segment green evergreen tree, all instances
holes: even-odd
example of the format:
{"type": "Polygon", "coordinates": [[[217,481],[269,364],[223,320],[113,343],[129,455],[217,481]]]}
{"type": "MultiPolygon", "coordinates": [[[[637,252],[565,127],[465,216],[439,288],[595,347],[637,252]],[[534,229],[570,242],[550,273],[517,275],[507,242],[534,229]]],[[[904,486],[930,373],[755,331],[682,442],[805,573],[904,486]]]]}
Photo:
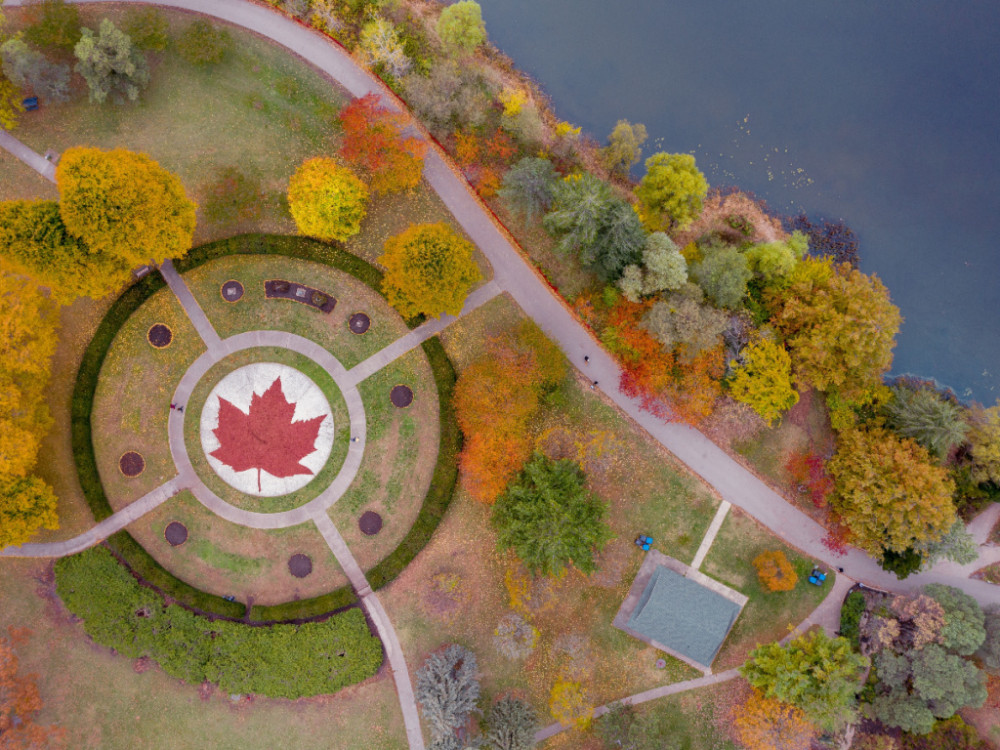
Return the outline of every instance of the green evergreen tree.
{"type": "Polygon", "coordinates": [[[537,717],[533,708],[523,701],[507,695],[496,703],[490,711],[487,722],[488,728],[485,736],[486,746],[490,750],[529,750],[535,746],[534,736],[537,726],[537,717]]]}
{"type": "Polygon", "coordinates": [[[929,388],[912,388],[904,386],[892,387],[893,398],[885,407],[888,425],[902,436],[911,438],[940,458],[946,457],[953,447],[962,443],[969,428],[963,407],[956,402],[944,398],[929,388]]]}
{"type": "Polygon", "coordinates": [[[431,654],[416,673],[415,698],[420,703],[423,715],[430,728],[432,741],[439,742],[454,734],[455,730],[464,725],[470,713],[475,711],[480,692],[476,656],[471,652],[455,643],[431,654]]]}
{"type": "Polygon", "coordinates": [[[142,52],[134,46],[129,36],[117,28],[111,20],[106,18],[101,21],[97,36],[92,30],[84,28],[80,39],[73,50],[77,59],[76,71],[87,81],[91,100],[101,104],[110,96],[114,99],[136,101],[141,91],[151,81],[147,62],[142,52]]]}
{"type": "Polygon", "coordinates": [[[526,222],[532,222],[547,211],[551,205],[558,178],[552,163],[545,158],[526,157],[517,162],[504,176],[502,184],[498,194],[512,212],[519,215],[526,222]]]}

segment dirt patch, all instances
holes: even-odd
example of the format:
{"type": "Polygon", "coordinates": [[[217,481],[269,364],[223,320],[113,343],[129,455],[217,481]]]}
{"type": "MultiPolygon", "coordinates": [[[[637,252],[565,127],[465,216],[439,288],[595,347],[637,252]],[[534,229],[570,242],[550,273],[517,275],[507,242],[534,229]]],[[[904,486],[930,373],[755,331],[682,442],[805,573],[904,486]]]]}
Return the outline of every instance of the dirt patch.
{"type": "Polygon", "coordinates": [[[265,296],[269,299],[290,299],[308,305],[328,314],[334,310],[337,300],[325,292],[302,284],[280,280],[267,280],[265,284],[265,296]]]}
{"type": "Polygon", "coordinates": [[[349,320],[349,328],[352,333],[360,335],[365,333],[369,330],[371,323],[369,316],[362,312],[357,312],[352,315],[349,320]]]}
{"type": "Polygon", "coordinates": [[[398,408],[406,408],[413,402],[413,391],[407,385],[395,385],[390,392],[390,400],[393,405],[398,408]]]}
{"type": "Polygon", "coordinates": [[[295,554],[288,560],[288,568],[291,575],[297,578],[304,578],[311,574],[313,568],[311,558],[303,554],[295,554]]]}
{"type": "Polygon", "coordinates": [[[359,527],[362,533],[368,536],[372,536],[378,533],[381,529],[383,525],[383,520],[380,514],[370,510],[364,512],[359,519],[359,527]]]}
{"type": "Polygon", "coordinates": [[[179,522],[173,521],[166,526],[164,536],[167,542],[173,547],[179,546],[188,540],[188,531],[186,526],[179,522]]]}
{"type": "Polygon", "coordinates": [[[156,323],[149,328],[147,332],[147,339],[151,346],[158,349],[162,349],[168,347],[171,343],[173,339],[173,333],[169,326],[161,323],[156,323]]]}
{"type": "Polygon", "coordinates": [[[220,293],[223,299],[227,302],[235,302],[241,300],[245,292],[244,286],[239,281],[233,280],[228,280],[220,287],[220,293]]]}
{"type": "Polygon", "coordinates": [[[676,244],[682,247],[707,234],[716,233],[728,241],[739,243],[749,241],[754,243],[775,241],[785,239],[787,235],[782,228],[780,220],[768,214],[764,205],[745,193],[736,192],[725,196],[716,194],[706,199],[700,216],[683,232],[678,233],[675,237],[676,244]]]}
{"type": "Polygon", "coordinates": [[[119,460],[119,469],[122,474],[127,477],[135,477],[141,475],[145,468],[145,461],[142,455],[135,451],[128,451],[121,456],[119,460]]]}

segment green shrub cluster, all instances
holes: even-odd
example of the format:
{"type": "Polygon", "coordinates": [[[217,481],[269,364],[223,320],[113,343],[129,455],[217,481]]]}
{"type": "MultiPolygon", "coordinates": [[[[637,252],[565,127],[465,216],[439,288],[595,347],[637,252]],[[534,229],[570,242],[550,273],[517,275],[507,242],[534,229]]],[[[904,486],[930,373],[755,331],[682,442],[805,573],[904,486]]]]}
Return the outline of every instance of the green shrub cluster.
{"type": "Polygon", "coordinates": [[[856,590],[847,595],[841,610],[840,635],[850,640],[855,650],[860,650],[860,619],[866,608],[866,601],[862,592],[856,590]]]}
{"type": "Polygon", "coordinates": [[[194,684],[209,680],[228,693],[252,693],[271,697],[294,698],[330,693],[373,676],[383,661],[381,642],[370,632],[363,613],[355,607],[321,622],[263,627],[223,620],[213,621],[173,604],[166,604],[156,592],[141,585],[101,546],[56,562],[56,588],[66,606],[83,621],[85,630],[97,643],[112,648],[129,658],[149,657],[157,661],[168,674],[194,684]]]}

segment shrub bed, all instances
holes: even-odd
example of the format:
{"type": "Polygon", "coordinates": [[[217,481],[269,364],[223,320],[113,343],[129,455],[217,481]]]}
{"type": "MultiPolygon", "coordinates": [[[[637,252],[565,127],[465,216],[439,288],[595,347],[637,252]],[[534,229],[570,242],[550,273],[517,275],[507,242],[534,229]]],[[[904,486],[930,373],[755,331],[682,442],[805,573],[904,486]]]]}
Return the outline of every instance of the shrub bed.
{"type": "MultiPolygon", "coordinates": [[[[91,412],[99,375],[106,355],[117,332],[133,312],[166,284],[160,274],[150,274],[129,288],[112,304],[87,348],[79,369],[72,399],[71,426],[73,452],[84,497],[97,522],[113,514],[100,480],[91,439],[91,412]]],[[[391,582],[426,545],[449,506],[457,479],[457,456],[461,448],[461,439],[451,402],[456,373],[438,339],[431,339],[421,344],[431,366],[439,392],[441,433],[438,458],[432,481],[417,520],[397,548],[367,574],[373,590],[391,582]]],[[[353,276],[381,294],[382,271],[338,246],[298,236],[249,234],[212,242],[195,249],[173,264],[181,274],[209,261],[229,255],[280,255],[323,263],[353,276]]],[[[107,539],[107,545],[136,576],[166,597],[185,608],[210,617],[241,619],[245,614],[245,606],[199,590],[177,578],[159,564],[124,530],[107,539]]],[[[258,623],[273,623],[316,619],[351,606],[358,600],[353,590],[348,585],[322,596],[273,606],[252,607],[248,618],[258,623]]],[[[406,323],[413,328],[422,319],[412,319],[406,323]]]]}
{"type": "Polygon", "coordinates": [[[174,604],[167,604],[154,591],[139,584],[104,547],[97,547],[55,562],[57,592],[70,611],[82,619],[86,632],[99,644],[112,648],[130,658],[148,657],[157,661],[167,674],[197,685],[207,679],[229,693],[252,693],[270,697],[295,698],[331,693],[375,675],[383,660],[381,642],[370,632],[363,613],[355,607],[320,622],[263,627],[223,620],[213,621],[174,604]]]}
{"type": "Polygon", "coordinates": [[[850,640],[855,650],[860,650],[860,634],[859,627],[861,618],[866,608],[866,600],[864,595],[861,591],[855,590],[848,594],[842,606],[840,617],[840,635],[850,640]]]}

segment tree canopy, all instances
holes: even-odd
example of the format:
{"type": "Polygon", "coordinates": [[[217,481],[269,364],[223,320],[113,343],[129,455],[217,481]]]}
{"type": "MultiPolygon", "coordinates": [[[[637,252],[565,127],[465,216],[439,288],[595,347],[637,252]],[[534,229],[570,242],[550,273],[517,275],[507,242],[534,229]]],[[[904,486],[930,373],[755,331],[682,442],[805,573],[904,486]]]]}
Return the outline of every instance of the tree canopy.
{"type": "Polygon", "coordinates": [[[849,430],[840,434],[836,453],[827,467],[835,483],[835,492],[831,505],[850,532],[851,542],[872,554],[879,555],[885,550],[902,553],[916,545],[940,539],[953,525],[956,517],[952,497],[954,485],[946,470],[933,462],[924,448],[883,428],[849,430]]]}
{"type": "Polygon", "coordinates": [[[703,250],[701,261],[691,264],[690,271],[691,276],[715,305],[721,308],[734,309],[741,307],[747,292],[748,283],[753,277],[746,255],[729,245],[722,244],[709,246],[703,250]]]}
{"type": "Polygon", "coordinates": [[[58,727],[35,724],[35,716],[43,706],[41,695],[35,682],[36,675],[25,674],[21,671],[13,637],[0,636],[0,746],[5,750],[62,750],[65,746],[65,730],[58,727]]]}
{"type": "Polygon", "coordinates": [[[642,152],[642,145],[648,138],[646,127],[640,123],[633,124],[626,120],[619,120],[609,136],[609,142],[607,146],[601,149],[601,160],[605,167],[613,174],[620,176],[626,176],[632,167],[640,160],[642,152]]]}
{"type": "Polygon", "coordinates": [[[630,265],[625,268],[618,285],[625,297],[630,301],[636,303],[644,296],[652,295],[659,292],[676,290],[682,287],[688,280],[687,262],[674,242],[664,232],[653,232],[647,236],[642,257],[642,266],[630,265]]]}
{"type": "Polygon", "coordinates": [[[109,275],[107,291],[117,287],[132,269],[147,263],[182,257],[190,249],[196,221],[196,206],[186,195],[180,180],[145,154],[119,149],[105,151],[95,148],[69,148],[63,155],[55,173],[60,196],[60,214],[67,231],[86,245],[88,251],[87,266],[95,273],[109,275]]]}
{"type": "Polygon", "coordinates": [[[525,702],[511,696],[505,696],[494,704],[487,718],[486,747],[490,750],[529,750],[535,746],[534,736],[537,726],[537,717],[533,708],[525,702]]]}
{"type": "Polygon", "coordinates": [[[634,191],[642,206],[645,226],[651,230],[684,229],[701,213],[703,201],[708,191],[708,184],[703,174],[697,169],[694,156],[687,154],[671,154],[659,152],[645,161],[646,173],[634,191]]]}
{"type": "Polygon", "coordinates": [[[535,454],[518,477],[495,503],[491,520],[498,533],[498,547],[512,549],[531,572],[546,575],[562,575],[571,563],[584,573],[593,572],[596,568],[593,557],[612,536],[605,520],[607,505],[587,492],[583,473],[578,464],[567,459],[553,461],[540,454],[535,454]]]}
{"type": "Polygon", "coordinates": [[[423,170],[423,161],[426,151],[426,144],[415,137],[403,137],[403,130],[407,124],[405,116],[380,105],[375,94],[369,94],[354,100],[340,112],[339,119],[344,131],[340,154],[347,161],[367,174],[370,186],[377,193],[389,193],[410,190],[419,185],[423,170]]]}
{"type": "Polygon", "coordinates": [[[968,437],[972,461],[972,476],[975,481],[982,483],[990,482],[1000,486],[1000,400],[993,407],[987,408],[978,407],[973,409],[968,437]]]}
{"type": "Polygon", "coordinates": [[[818,733],[817,729],[805,716],[802,710],[796,707],[772,698],[768,698],[758,690],[754,690],[744,703],[735,710],[734,724],[739,741],[749,750],[809,750],[818,733]]]}
{"type": "Polygon", "coordinates": [[[369,194],[367,186],[347,168],[326,157],[314,157],[303,162],[290,179],[288,193],[290,211],[301,234],[328,241],[343,241],[358,233],[366,212],[369,194]]]}
{"type": "Polygon", "coordinates": [[[890,302],[888,291],[876,276],[868,276],[845,264],[835,268],[829,260],[806,259],[799,263],[787,278],[789,283],[782,288],[769,289],[765,296],[772,313],[772,322],[784,338],[792,356],[793,368],[799,386],[811,386],[823,391],[836,390],[846,397],[858,396],[867,386],[878,382],[891,365],[894,342],[901,320],[898,308],[890,302]]]}
{"type": "Polygon", "coordinates": [[[472,244],[458,235],[445,223],[413,225],[402,233],[387,240],[379,260],[386,270],[382,286],[388,300],[405,318],[421,314],[436,317],[445,314],[458,315],[473,284],[481,280],[482,275],[474,257],[472,244]]]}
{"type": "Polygon", "coordinates": [[[545,158],[527,157],[517,162],[512,168],[505,173],[501,187],[498,194],[511,211],[520,215],[525,222],[532,222],[546,212],[551,205],[558,177],[552,162],[545,158]]]}
{"type": "Polygon", "coordinates": [[[759,646],[750,653],[749,659],[740,669],[741,675],[767,698],[779,700],[801,709],[808,720],[829,731],[836,730],[852,720],[856,714],[856,694],[860,687],[859,679],[868,662],[867,658],[855,653],[846,637],[829,638],[822,630],[810,632],[791,641],[785,646],[775,643],[759,646]]]}
{"type": "Polygon", "coordinates": [[[964,408],[956,401],[945,398],[930,388],[924,387],[911,388],[904,385],[892,387],[893,398],[884,406],[888,425],[901,436],[911,438],[939,458],[945,458],[952,448],[962,443],[968,430],[964,408]]]}
{"type": "Polygon", "coordinates": [[[76,71],[87,81],[91,100],[100,103],[105,101],[109,95],[114,99],[136,101],[140,93],[150,82],[150,74],[147,61],[142,51],[135,47],[127,34],[119,29],[110,19],[105,18],[101,21],[97,35],[89,28],[82,29],[82,34],[74,49],[77,60],[76,71]]]}
{"type": "Polygon", "coordinates": [[[460,0],[442,9],[437,25],[437,33],[446,47],[454,52],[471,53],[486,40],[486,31],[479,4],[473,0],[460,0]]]}
{"type": "Polygon", "coordinates": [[[787,352],[781,344],[765,337],[757,337],[743,352],[743,363],[735,368],[730,384],[730,395],[736,400],[748,405],[772,426],[781,415],[797,403],[800,396],[791,383],[791,360],[787,352]]]}
{"type": "Polygon", "coordinates": [[[450,736],[454,736],[455,730],[464,725],[469,715],[475,710],[480,693],[477,662],[475,654],[459,645],[451,644],[445,648],[431,653],[416,673],[415,697],[429,726],[432,739],[436,743],[450,736]]]}

